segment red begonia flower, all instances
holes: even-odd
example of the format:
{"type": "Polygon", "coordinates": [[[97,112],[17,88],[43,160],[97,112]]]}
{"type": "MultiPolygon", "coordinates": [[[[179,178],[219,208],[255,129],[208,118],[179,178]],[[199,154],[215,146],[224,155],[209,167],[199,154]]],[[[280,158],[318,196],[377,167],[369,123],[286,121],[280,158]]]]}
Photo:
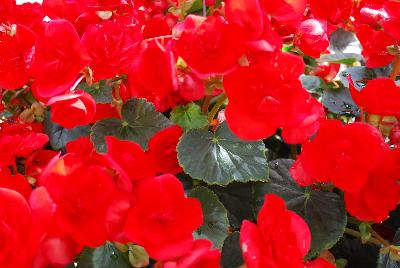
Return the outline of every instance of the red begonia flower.
{"type": "Polygon", "coordinates": [[[318,66],[312,67],[314,68],[310,71],[310,75],[318,76],[326,82],[330,82],[331,81],[336,77],[340,70],[341,65],[340,64],[332,63],[321,63],[323,64],[318,64],[318,66]]]}
{"type": "Polygon", "coordinates": [[[82,42],[87,49],[91,58],[93,59],[89,65],[93,72],[94,81],[105,79],[110,79],[119,74],[127,74],[137,56],[136,48],[141,38],[140,29],[135,26],[136,32],[129,27],[117,21],[109,21],[109,20],[99,24],[93,24],[88,27],[82,37],[82,42]]]}
{"type": "Polygon", "coordinates": [[[388,52],[387,47],[395,44],[395,40],[383,30],[374,30],[371,26],[363,24],[357,28],[356,34],[363,48],[362,53],[366,60],[366,66],[372,68],[385,66],[391,63],[396,57],[388,52]]]}
{"type": "Polygon", "coordinates": [[[224,77],[224,87],[229,100],[225,113],[228,125],[237,136],[243,139],[254,140],[267,137],[273,135],[278,128],[284,125],[286,117],[285,111],[289,106],[289,97],[294,86],[300,86],[299,81],[297,79],[304,71],[304,64],[300,57],[285,53],[280,53],[273,57],[265,58],[253,65],[240,67],[232,73],[224,77]]]}
{"type": "Polygon", "coordinates": [[[194,74],[192,73],[183,73],[185,74],[180,74],[178,77],[178,95],[180,100],[179,102],[185,103],[199,100],[204,97],[205,93],[205,87],[203,81],[194,74]]]}
{"type": "Polygon", "coordinates": [[[26,159],[25,164],[25,174],[28,176],[36,178],[44,169],[52,158],[59,154],[55,151],[49,150],[37,150],[39,151],[34,152],[26,159]]]}
{"type": "Polygon", "coordinates": [[[351,0],[309,0],[311,11],[314,16],[318,18],[325,19],[329,22],[333,24],[345,23],[349,19],[352,12],[353,6],[353,1],[351,0]]]}
{"type": "Polygon", "coordinates": [[[246,35],[246,39],[252,40],[256,40],[260,38],[264,30],[264,15],[259,0],[226,0],[225,3],[225,15],[229,23],[233,23],[239,26],[244,30],[246,35]]]}
{"type": "Polygon", "coordinates": [[[39,3],[28,3],[30,2],[19,5],[17,5],[13,11],[12,15],[10,18],[11,23],[20,24],[24,25],[34,30],[38,29],[39,28],[42,21],[45,16],[42,5],[39,3]]]}
{"type": "Polygon", "coordinates": [[[111,104],[107,103],[96,103],[96,113],[91,123],[94,123],[100,120],[108,118],[120,118],[120,115],[119,115],[117,110],[116,107],[111,104]]]}
{"type": "Polygon", "coordinates": [[[300,91],[293,96],[297,98],[292,101],[293,104],[288,108],[289,113],[288,118],[285,124],[282,128],[282,137],[286,143],[291,144],[299,144],[305,142],[317,132],[320,126],[320,124],[325,118],[325,112],[323,106],[317,100],[312,97],[304,90],[297,90],[300,91]]]}
{"type": "Polygon", "coordinates": [[[183,133],[181,127],[177,126],[172,126],[158,132],[149,140],[148,145],[148,149],[147,153],[151,162],[155,169],[157,173],[162,174],[175,174],[179,173],[183,171],[181,166],[179,165],[177,157],[177,145],[182,134],[183,133]]]}
{"type": "MultiPolygon", "coordinates": [[[[130,179],[129,174],[137,175],[133,172],[132,174],[127,162],[131,160],[136,161],[135,159],[140,158],[144,153],[135,154],[142,151],[135,151],[136,144],[132,143],[134,149],[128,149],[127,154],[118,154],[123,151],[122,147],[125,143],[120,142],[116,139],[111,137],[107,137],[106,140],[111,148],[107,154],[101,154],[97,153],[89,137],[81,137],[66,144],[66,149],[67,153],[73,153],[80,161],[86,165],[95,165],[104,166],[114,177],[114,181],[116,182],[117,188],[123,192],[132,192],[132,182],[136,177],[130,179]]],[[[144,170],[138,169],[137,177],[142,178],[139,176],[147,176],[142,174],[144,170]]],[[[127,148],[131,148],[131,144],[126,143],[127,144],[127,148]]],[[[144,159],[142,163],[147,164],[144,159]]],[[[155,174],[151,173],[150,178],[155,174]]],[[[135,164],[134,167],[138,167],[135,164]]]]}
{"type": "Polygon", "coordinates": [[[130,241],[126,234],[124,230],[125,224],[129,214],[131,208],[134,201],[134,197],[129,193],[119,192],[113,201],[108,210],[106,214],[106,229],[108,233],[109,240],[118,242],[123,243],[129,243],[130,241]]]}
{"type": "Polygon", "coordinates": [[[39,32],[35,46],[35,50],[29,70],[34,80],[33,86],[33,91],[36,97],[42,100],[66,93],[72,87],[76,80],[79,73],[86,67],[90,60],[90,58],[85,48],[82,44],[76,31],[70,22],[63,20],[56,20],[48,22],[43,22],[42,28],[39,32]]]}
{"type": "Polygon", "coordinates": [[[11,189],[19,193],[27,199],[28,199],[30,194],[32,190],[31,186],[26,178],[22,175],[18,173],[14,175],[13,176],[8,168],[0,168],[0,187],[3,188],[11,189]]]}
{"type": "Polygon", "coordinates": [[[131,91],[131,96],[136,97],[144,98],[153,103],[158,111],[162,112],[166,111],[175,106],[176,101],[173,97],[177,90],[177,80],[175,68],[175,60],[169,44],[165,49],[155,42],[150,41],[144,43],[140,55],[137,60],[137,63],[129,74],[129,84],[131,91]]]}
{"type": "Polygon", "coordinates": [[[135,190],[136,203],[130,212],[125,227],[125,232],[132,242],[136,243],[144,247],[151,257],[158,260],[164,261],[178,258],[188,253],[191,249],[194,242],[192,233],[201,225],[203,220],[200,202],[196,199],[192,198],[186,198],[183,187],[180,181],[172,175],[164,175],[151,179],[142,181],[135,190]]]}
{"type": "Polygon", "coordinates": [[[286,136],[289,142],[298,143],[306,140],[315,132],[319,125],[318,121],[323,115],[322,107],[316,102],[310,99],[309,95],[302,87],[298,78],[304,71],[304,64],[301,58],[291,54],[285,53],[278,53],[261,59],[253,65],[240,67],[230,74],[224,77],[224,87],[229,100],[225,113],[227,122],[232,131],[241,139],[250,140],[262,139],[270,136],[274,134],[278,128],[285,128],[286,136]],[[298,133],[294,133],[298,127],[300,131],[298,133]]]}
{"type": "Polygon", "coordinates": [[[396,208],[400,201],[400,186],[398,182],[400,171],[400,149],[393,150],[388,150],[382,160],[380,165],[370,173],[368,180],[365,186],[361,188],[358,192],[353,193],[345,192],[345,199],[346,207],[350,214],[362,221],[375,222],[380,222],[385,220],[389,216],[389,212],[396,208]]]}
{"type": "Polygon", "coordinates": [[[33,132],[31,127],[25,124],[19,124],[9,125],[3,122],[0,129],[0,166],[10,166],[15,164],[15,157],[23,157],[27,158],[32,152],[42,148],[48,141],[48,136],[41,133],[37,133],[33,132]]]}
{"type": "Polygon", "coordinates": [[[56,123],[65,128],[73,128],[77,126],[84,125],[91,123],[95,115],[96,111],[96,104],[92,96],[86,92],[82,90],[77,90],[70,94],[56,96],[51,98],[47,103],[47,105],[51,106],[51,120],[56,123]]]}
{"type": "Polygon", "coordinates": [[[17,89],[27,84],[30,77],[27,71],[27,67],[26,63],[27,59],[36,39],[36,35],[31,30],[24,26],[20,25],[16,25],[16,32],[13,36],[6,33],[0,32],[0,86],[6,89],[11,90],[17,89]]]}
{"type": "Polygon", "coordinates": [[[221,255],[219,250],[211,250],[212,246],[212,242],[208,240],[204,239],[199,239],[194,242],[191,251],[184,256],[176,260],[172,261],[162,262],[158,262],[154,268],[205,268],[203,267],[212,268],[220,268],[220,261],[221,255]]]}
{"type": "Polygon", "coordinates": [[[395,1],[386,1],[384,7],[388,14],[387,18],[384,19],[383,25],[385,32],[389,34],[398,41],[400,41],[400,3],[395,1]]]}
{"type": "Polygon", "coordinates": [[[64,19],[68,20],[73,24],[77,18],[88,9],[89,6],[93,6],[98,0],[43,0],[42,4],[45,12],[47,16],[54,20],[59,19],[64,19]]]}
{"type": "Polygon", "coordinates": [[[167,22],[166,23],[166,18],[162,17],[152,17],[146,21],[143,31],[143,38],[146,39],[152,38],[154,37],[170,35],[171,34],[171,30],[167,22]]]}
{"type": "Polygon", "coordinates": [[[23,196],[14,190],[4,188],[0,188],[0,204],[1,208],[0,221],[0,233],[1,241],[0,266],[3,268],[13,268],[17,267],[26,268],[32,267],[31,265],[32,251],[30,242],[32,229],[32,220],[31,211],[27,202],[23,196]]]}
{"type": "Polygon", "coordinates": [[[236,26],[228,23],[223,17],[214,15],[209,17],[204,17],[193,15],[188,15],[183,22],[175,26],[174,31],[174,35],[178,39],[174,41],[174,50],[177,56],[182,57],[185,61],[198,75],[206,77],[213,75],[222,75],[228,73],[238,66],[239,58],[245,53],[245,46],[239,31],[236,26]]]}
{"type": "Polygon", "coordinates": [[[38,242],[36,245],[38,251],[35,258],[33,267],[46,267],[48,266],[63,267],[70,263],[82,249],[70,236],[65,234],[62,229],[58,226],[57,220],[55,217],[56,205],[50,197],[45,187],[37,187],[32,193],[30,197],[29,202],[32,212],[32,217],[35,224],[33,229],[38,242]]]}
{"type": "Polygon", "coordinates": [[[59,226],[63,231],[71,236],[78,244],[86,246],[95,247],[102,245],[108,239],[108,234],[105,225],[106,214],[116,195],[116,186],[112,176],[106,168],[94,165],[90,166],[85,165],[73,154],[68,154],[55,161],[51,162],[41,177],[42,184],[47,190],[56,207],[55,217],[59,226]]]}
{"type": "MultiPolygon", "coordinates": [[[[306,265],[304,258],[310,249],[311,241],[311,234],[309,228],[304,220],[294,212],[287,209],[283,199],[273,194],[267,194],[265,198],[264,204],[258,215],[257,225],[247,220],[243,221],[240,234],[240,242],[244,259],[248,268],[256,268],[271,267],[278,268],[283,267],[304,268],[306,265]]],[[[325,265],[320,267],[335,267],[326,262],[325,265]]]]}
{"type": "Polygon", "coordinates": [[[321,124],[321,126],[315,138],[311,141],[303,145],[303,150],[291,169],[291,174],[298,184],[304,186],[310,185],[316,182],[331,182],[340,189],[350,192],[356,192],[368,183],[369,172],[375,168],[379,163],[387,148],[384,139],[378,130],[370,125],[365,123],[355,123],[343,126],[339,120],[328,120],[321,124]]]}
{"type": "Polygon", "coordinates": [[[361,1],[358,5],[354,11],[353,15],[355,19],[355,24],[358,25],[363,24],[367,24],[376,29],[381,28],[385,20],[389,18],[388,12],[385,10],[383,1],[361,1]]]}
{"type": "Polygon", "coordinates": [[[367,85],[360,91],[355,88],[353,81],[349,77],[350,86],[349,86],[352,97],[356,104],[363,110],[371,114],[394,116],[400,117],[400,88],[392,79],[388,78],[378,78],[368,81],[367,85]]]}
{"type": "Polygon", "coordinates": [[[261,0],[262,5],[266,13],[272,17],[273,21],[276,21],[276,24],[285,26],[290,28],[294,28],[298,26],[302,19],[306,8],[307,0],[279,0],[275,1],[261,0]]]}
{"type": "Polygon", "coordinates": [[[315,58],[319,58],[321,54],[325,52],[329,45],[328,28],[326,20],[309,19],[302,22],[297,29],[296,35],[295,36],[294,43],[303,53],[307,55],[315,58]]]}
{"type": "Polygon", "coordinates": [[[106,137],[107,151],[108,152],[104,155],[108,158],[114,163],[122,168],[127,174],[132,181],[136,181],[153,178],[155,176],[155,172],[154,168],[149,160],[149,158],[140,146],[134,142],[121,140],[111,136],[106,137]]]}
{"type": "Polygon", "coordinates": [[[1,0],[0,3],[0,23],[4,23],[7,22],[10,15],[12,13],[16,6],[16,1],[14,0],[1,0]]]}

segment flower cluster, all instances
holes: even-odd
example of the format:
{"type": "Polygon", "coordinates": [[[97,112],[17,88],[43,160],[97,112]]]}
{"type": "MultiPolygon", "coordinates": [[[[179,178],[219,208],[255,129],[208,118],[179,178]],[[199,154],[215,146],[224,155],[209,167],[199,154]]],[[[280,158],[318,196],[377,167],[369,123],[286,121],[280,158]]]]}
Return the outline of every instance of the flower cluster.
{"type": "Polygon", "coordinates": [[[168,268],[232,267],[244,264],[249,268],[267,267],[324,268],[335,267],[335,260],[324,255],[343,235],[347,225],[347,214],[370,231],[357,236],[376,236],[368,242],[380,242],[391,253],[400,253],[374,231],[373,224],[385,221],[400,203],[400,62],[400,2],[396,0],[158,0],[44,0],[39,3],[18,3],[14,0],[0,0],[0,267],[42,268],[49,267],[66,267],[87,258],[113,262],[104,248],[111,247],[121,266],[168,268]],[[292,158],[290,167],[282,167],[269,161],[280,158],[292,158]],[[232,258],[242,263],[227,264],[232,258]],[[233,241],[238,231],[241,241],[233,241]],[[329,216],[318,214],[330,210],[329,216]]]}

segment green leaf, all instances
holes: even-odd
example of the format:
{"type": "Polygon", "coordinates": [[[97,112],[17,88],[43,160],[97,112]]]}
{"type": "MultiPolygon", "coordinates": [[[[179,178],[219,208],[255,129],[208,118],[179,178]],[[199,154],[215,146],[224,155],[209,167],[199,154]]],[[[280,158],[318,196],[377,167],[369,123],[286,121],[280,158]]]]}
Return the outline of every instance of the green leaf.
{"type": "Polygon", "coordinates": [[[329,54],[323,55],[316,61],[319,62],[325,62],[341,64],[351,65],[355,62],[363,60],[362,56],[360,54],[352,53],[339,53],[337,54],[329,54]]]}
{"type": "Polygon", "coordinates": [[[231,132],[226,123],[222,123],[215,133],[204,130],[192,130],[184,134],[178,145],[178,159],[185,172],[195,179],[201,180],[211,184],[226,185],[234,181],[240,181],[244,182],[251,181],[259,181],[266,180],[268,176],[268,171],[265,153],[265,146],[262,141],[250,142],[246,142],[239,139],[231,132]]]}
{"type": "Polygon", "coordinates": [[[345,30],[341,28],[337,28],[330,36],[330,43],[329,50],[338,53],[352,52],[353,53],[361,53],[361,45],[355,34],[353,32],[345,30]]]}
{"type": "Polygon", "coordinates": [[[222,268],[235,268],[240,266],[244,263],[242,255],[242,253],[240,245],[240,233],[238,232],[234,232],[227,237],[224,242],[221,253],[221,264],[222,268]]]}
{"type": "Polygon", "coordinates": [[[206,115],[202,113],[200,107],[194,103],[190,103],[185,106],[179,106],[174,109],[171,114],[171,120],[175,123],[179,125],[186,131],[193,129],[197,129],[202,128],[208,125],[208,121],[206,115]]]}
{"type": "Polygon", "coordinates": [[[148,140],[158,131],[171,125],[171,123],[162,113],[156,112],[153,104],[147,102],[143,99],[131,99],[124,104],[122,110],[122,120],[114,118],[108,118],[96,122],[91,131],[91,138],[98,152],[106,152],[106,146],[104,138],[107,136],[113,136],[122,140],[129,140],[138,143],[142,148],[146,149],[148,140]]]}
{"type": "Polygon", "coordinates": [[[192,190],[189,196],[197,199],[201,202],[203,213],[203,217],[204,221],[202,226],[194,234],[199,238],[206,238],[212,241],[214,245],[214,247],[221,248],[225,239],[228,235],[229,223],[227,216],[227,212],[225,208],[218,198],[217,195],[207,188],[202,186],[198,186],[192,190]]]}
{"type": "Polygon", "coordinates": [[[324,84],[320,78],[316,76],[308,75],[302,75],[300,78],[302,84],[305,89],[307,89],[308,92],[313,93],[318,93],[324,86],[324,84]]]}
{"type": "Polygon", "coordinates": [[[361,66],[362,67],[359,66],[355,67],[351,67],[340,73],[339,77],[343,85],[348,88],[349,87],[349,83],[348,79],[350,75],[352,79],[356,88],[356,89],[360,90],[365,86],[367,81],[375,78],[382,77],[387,77],[390,75],[392,67],[388,66],[380,68],[369,68],[361,66]]]}
{"type": "Polygon", "coordinates": [[[115,247],[112,243],[107,242],[106,244],[100,247],[93,249],[89,248],[85,248],[77,260],[77,268],[132,268],[129,262],[128,257],[117,249],[115,247]]]}
{"type": "Polygon", "coordinates": [[[225,187],[217,186],[212,186],[211,188],[217,195],[219,199],[227,210],[228,212],[228,218],[230,223],[234,228],[239,229],[243,220],[246,219],[251,221],[255,220],[257,216],[255,210],[255,188],[260,187],[264,184],[260,182],[254,182],[242,183],[234,182],[225,187]]]}
{"type": "Polygon", "coordinates": [[[78,87],[78,88],[83,90],[90,94],[94,99],[96,103],[111,103],[113,99],[112,92],[112,86],[106,80],[102,80],[97,83],[95,83],[90,86],[85,82],[81,83],[78,87]]]}
{"type": "Polygon", "coordinates": [[[312,234],[312,239],[311,248],[308,256],[313,257],[323,250],[329,249],[336,244],[343,234],[347,223],[346,211],[344,207],[344,203],[341,197],[335,193],[331,192],[326,192],[319,190],[313,190],[309,187],[300,187],[292,178],[289,172],[290,167],[293,165],[294,161],[290,159],[279,159],[269,163],[271,181],[256,189],[257,205],[260,210],[264,201],[264,195],[268,193],[272,193],[282,197],[285,201],[288,208],[294,211],[306,220],[312,234]]]}
{"type": "Polygon", "coordinates": [[[349,89],[344,87],[336,89],[326,89],[323,94],[321,101],[324,106],[332,113],[340,115],[346,115],[359,116],[360,111],[358,107],[354,102],[351,96],[349,89]]]}
{"type": "Polygon", "coordinates": [[[44,132],[48,135],[50,144],[53,149],[57,151],[59,150],[63,150],[68,142],[73,141],[81,137],[88,137],[90,132],[90,126],[80,126],[70,129],[64,128],[55,123],[51,121],[49,112],[45,112],[44,125],[44,132]]]}

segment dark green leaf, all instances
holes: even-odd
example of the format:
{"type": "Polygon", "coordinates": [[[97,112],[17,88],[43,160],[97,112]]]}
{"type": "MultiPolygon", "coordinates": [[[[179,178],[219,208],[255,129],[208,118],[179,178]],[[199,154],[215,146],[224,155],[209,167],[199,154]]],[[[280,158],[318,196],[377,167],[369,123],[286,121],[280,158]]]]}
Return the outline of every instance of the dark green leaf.
{"type": "Polygon", "coordinates": [[[111,243],[107,242],[106,244],[102,246],[95,249],[85,248],[82,253],[79,257],[77,261],[77,268],[132,268],[126,255],[121,252],[111,243]]]}
{"type": "Polygon", "coordinates": [[[387,67],[378,68],[356,67],[351,67],[340,73],[340,79],[343,85],[348,88],[350,86],[349,85],[348,79],[350,75],[354,83],[355,87],[359,90],[360,90],[365,86],[367,81],[375,78],[382,77],[387,77],[390,75],[392,67],[391,66],[387,66],[387,67]]]}
{"type": "Polygon", "coordinates": [[[225,239],[222,249],[221,254],[221,264],[222,268],[236,268],[240,266],[244,263],[242,255],[242,253],[240,245],[240,233],[238,232],[234,232],[225,239]]]}
{"type": "Polygon", "coordinates": [[[122,120],[113,118],[109,118],[102,120],[96,122],[91,131],[91,138],[99,152],[106,152],[106,146],[104,138],[107,136],[113,136],[122,140],[129,140],[138,143],[142,148],[146,149],[148,140],[158,131],[171,125],[171,123],[162,113],[156,112],[154,106],[143,99],[131,99],[124,104],[122,110],[122,120]]]}
{"type": "Polygon", "coordinates": [[[301,81],[304,88],[307,89],[308,92],[312,93],[316,93],[324,87],[322,80],[319,77],[310,75],[302,75],[300,78],[301,81]]]}
{"type": "Polygon", "coordinates": [[[112,94],[112,86],[107,81],[103,80],[101,80],[101,81],[90,86],[85,82],[81,83],[78,87],[78,88],[83,90],[90,94],[94,99],[97,103],[111,103],[113,99],[112,94]]]}
{"type": "Polygon", "coordinates": [[[80,137],[88,137],[90,132],[90,126],[80,126],[70,129],[66,129],[51,121],[50,117],[50,113],[46,112],[44,122],[44,128],[45,132],[49,137],[51,147],[55,150],[63,150],[68,142],[75,140],[80,137]]]}
{"type": "Polygon", "coordinates": [[[337,28],[337,30],[333,32],[330,36],[330,50],[334,51],[336,53],[341,53],[348,52],[357,53],[361,52],[361,47],[360,43],[353,32],[348,31],[341,28],[337,28]]]}
{"type": "Polygon", "coordinates": [[[268,171],[265,154],[265,147],[262,141],[250,142],[245,142],[239,139],[231,132],[226,123],[223,123],[214,134],[205,130],[192,130],[184,134],[178,145],[178,159],[185,172],[193,178],[201,180],[211,184],[226,185],[234,181],[240,181],[244,182],[251,181],[259,181],[266,180],[268,175],[268,171]]]}
{"type": "Polygon", "coordinates": [[[253,182],[247,183],[240,183],[234,182],[225,187],[217,186],[212,186],[211,189],[217,194],[219,199],[228,211],[228,218],[231,225],[236,228],[239,229],[243,220],[245,219],[252,220],[256,220],[255,205],[255,200],[254,193],[256,187],[261,187],[262,183],[253,182]]]}
{"type": "Polygon", "coordinates": [[[344,87],[336,89],[326,89],[323,94],[321,102],[331,113],[342,115],[346,115],[359,116],[359,111],[360,113],[358,106],[354,102],[351,96],[349,89],[344,87]]]}
{"type": "Polygon", "coordinates": [[[185,106],[179,106],[174,109],[171,114],[171,120],[175,123],[179,125],[186,131],[193,129],[197,129],[202,128],[208,125],[208,121],[206,115],[202,113],[200,107],[194,103],[190,103],[185,106]]]}
{"type": "Polygon", "coordinates": [[[268,193],[272,193],[282,197],[286,202],[287,207],[295,212],[305,219],[312,233],[312,242],[309,256],[313,257],[323,250],[331,248],[342,237],[347,221],[346,212],[344,207],[344,203],[341,197],[335,193],[331,192],[326,192],[319,190],[312,190],[308,187],[300,187],[291,177],[289,170],[294,161],[290,159],[282,159],[269,162],[270,174],[270,182],[265,184],[261,187],[256,188],[257,205],[260,209],[264,201],[264,194],[268,193]]]}
{"type": "Polygon", "coordinates": [[[228,236],[229,222],[227,216],[227,212],[225,208],[216,195],[212,191],[205,187],[200,186],[195,188],[191,191],[190,196],[199,200],[202,206],[204,223],[196,232],[196,236],[200,238],[206,238],[212,241],[214,245],[214,247],[221,248],[224,240],[228,236]]]}
{"type": "Polygon", "coordinates": [[[333,63],[350,65],[357,61],[361,61],[363,59],[361,55],[360,54],[352,53],[340,53],[336,54],[329,54],[323,55],[316,61],[321,62],[326,62],[333,63]]]}

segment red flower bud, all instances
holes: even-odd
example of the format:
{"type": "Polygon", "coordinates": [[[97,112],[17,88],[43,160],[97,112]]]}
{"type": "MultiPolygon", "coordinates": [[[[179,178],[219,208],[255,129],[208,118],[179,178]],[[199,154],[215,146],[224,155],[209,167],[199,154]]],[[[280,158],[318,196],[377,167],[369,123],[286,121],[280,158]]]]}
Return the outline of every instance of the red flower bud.
{"type": "Polygon", "coordinates": [[[92,122],[96,112],[96,103],[91,95],[81,90],[78,90],[71,94],[63,95],[51,98],[47,104],[51,106],[51,120],[65,128],[73,128],[80,125],[86,125],[92,122]]]}
{"type": "Polygon", "coordinates": [[[329,38],[327,32],[327,23],[325,20],[309,19],[302,22],[298,28],[295,36],[294,43],[297,47],[299,47],[302,52],[307,55],[316,58],[320,58],[321,53],[325,52],[329,45],[329,38]]]}

